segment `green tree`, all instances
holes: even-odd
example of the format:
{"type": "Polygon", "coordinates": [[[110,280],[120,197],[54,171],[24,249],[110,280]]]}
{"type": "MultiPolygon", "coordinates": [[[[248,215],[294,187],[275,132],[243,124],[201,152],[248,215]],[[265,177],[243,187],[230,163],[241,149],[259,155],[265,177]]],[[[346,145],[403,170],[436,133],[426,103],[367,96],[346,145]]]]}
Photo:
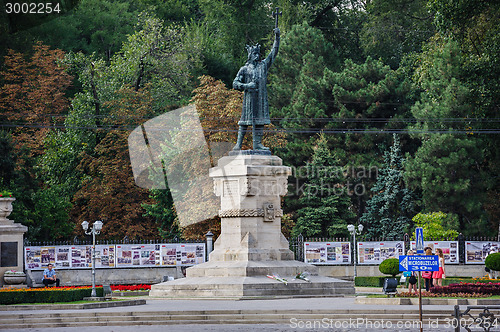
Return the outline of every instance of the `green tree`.
{"type": "Polygon", "coordinates": [[[295,165],[303,165],[312,153],[312,149],[316,139],[309,134],[300,133],[303,129],[319,130],[324,127],[324,123],[318,122],[314,119],[328,117],[327,110],[328,91],[322,81],[323,72],[325,67],[338,68],[339,63],[334,48],[325,38],[319,29],[310,27],[306,22],[299,25],[295,25],[283,40],[275,66],[270,76],[269,94],[272,118],[281,118],[281,125],[288,130],[288,144],[279,153],[286,162],[293,160],[295,165]]]}
{"type": "Polygon", "coordinates": [[[434,33],[435,29],[433,23],[433,13],[428,11],[427,0],[373,0],[368,3],[367,8],[368,16],[360,35],[361,43],[366,55],[375,58],[380,58],[394,69],[398,67],[400,62],[404,55],[413,52],[419,52],[421,48],[422,43],[428,40],[434,33]]]}
{"type": "Polygon", "coordinates": [[[439,212],[425,213],[419,213],[413,217],[412,221],[413,221],[416,227],[422,227],[424,231],[425,236],[430,238],[434,240],[442,240],[455,239],[459,235],[458,228],[458,221],[456,215],[444,213],[440,211],[439,212]]]}
{"type": "Polygon", "coordinates": [[[488,175],[485,171],[485,155],[484,142],[491,139],[475,134],[474,129],[481,129],[481,123],[475,120],[484,116],[477,113],[471,98],[474,92],[464,78],[463,61],[458,43],[452,39],[447,39],[436,37],[425,47],[419,58],[419,65],[416,69],[414,79],[417,86],[421,91],[419,100],[410,110],[418,122],[412,127],[422,132],[419,136],[423,143],[413,157],[407,160],[405,177],[411,187],[422,192],[423,211],[439,211],[456,214],[459,218],[460,230],[465,232],[478,230],[474,225],[482,224],[486,217],[483,206],[486,189],[492,185],[487,182],[488,175]],[[426,131],[437,131],[437,133],[430,134],[426,131]]]}
{"type": "Polygon", "coordinates": [[[458,215],[461,230],[473,229],[478,221],[485,216],[482,207],[485,195],[483,178],[484,174],[478,162],[483,159],[483,154],[475,139],[459,137],[451,134],[434,134],[423,141],[422,145],[413,157],[408,158],[405,167],[405,180],[411,188],[421,191],[424,209],[428,211],[441,211],[458,215]]]}
{"type": "Polygon", "coordinates": [[[4,130],[0,130],[0,189],[8,189],[15,177],[15,171],[16,157],[14,153],[14,149],[12,139],[9,133],[4,130]]]}
{"type": "Polygon", "coordinates": [[[293,237],[301,234],[307,237],[318,236],[340,237],[344,236],[348,236],[347,224],[353,222],[355,215],[350,209],[350,199],[343,184],[343,180],[342,167],[339,166],[339,161],[330,151],[325,134],[320,134],[310,163],[306,165],[307,173],[307,177],[303,193],[299,201],[302,206],[297,212],[297,221],[292,231],[293,237]]]}
{"type": "Polygon", "coordinates": [[[151,205],[145,204],[142,205],[145,211],[145,215],[154,219],[159,226],[158,230],[161,238],[171,240],[176,237],[181,238],[182,234],[179,228],[173,203],[173,200],[169,189],[168,188],[164,190],[160,190],[154,189],[150,191],[150,197],[153,201],[151,205]]]}
{"type": "Polygon", "coordinates": [[[367,230],[366,234],[370,238],[380,237],[386,239],[398,240],[402,238],[404,233],[408,231],[415,208],[415,198],[411,190],[407,189],[403,180],[404,166],[403,167],[404,160],[401,150],[399,138],[395,133],[393,136],[394,142],[389,151],[386,151],[384,155],[384,163],[378,173],[377,182],[370,190],[375,194],[367,203],[366,211],[360,220],[367,225],[367,230]]]}
{"type": "MultiPolygon", "coordinates": [[[[476,0],[466,1],[432,0],[429,4],[430,9],[436,13],[435,23],[440,34],[446,40],[452,39],[456,42],[459,49],[461,82],[470,89],[467,102],[470,107],[470,117],[479,118],[483,121],[472,124],[473,128],[493,129],[497,127],[497,123],[494,119],[498,117],[498,106],[500,102],[500,21],[498,17],[500,10],[500,4],[496,1],[484,1],[476,0]]],[[[500,218],[500,183],[498,179],[500,160],[500,135],[484,135],[480,144],[484,152],[484,170],[487,175],[485,181],[488,185],[486,201],[484,205],[491,223],[487,227],[492,231],[497,231],[500,218]]]]}
{"type": "Polygon", "coordinates": [[[32,36],[43,41],[44,43],[58,47],[68,52],[82,52],[88,55],[95,53],[100,57],[109,61],[113,55],[118,51],[128,35],[133,33],[136,22],[136,18],[141,9],[131,5],[131,2],[118,0],[80,0],[78,6],[70,13],[57,18],[33,29],[27,33],[32,36]]]}

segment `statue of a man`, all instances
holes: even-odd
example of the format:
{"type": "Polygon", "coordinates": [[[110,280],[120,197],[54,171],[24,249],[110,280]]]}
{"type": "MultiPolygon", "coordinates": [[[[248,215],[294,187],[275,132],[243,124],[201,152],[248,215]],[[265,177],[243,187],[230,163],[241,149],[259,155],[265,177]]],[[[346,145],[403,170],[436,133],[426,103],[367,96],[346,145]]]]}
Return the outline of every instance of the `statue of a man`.
{"type": "Polygon", "coordinates": [[[268,72],[278,53],[280,40],[280,32],[279,28],[274,28],[275,40],[271,51],[267,57],[262,61],[260,59],[260,45],[251,46],[247,45],[248,59],[245,65],[241,67],[236,77],[233,82],[233,88],[244,91],[242,114],[240,121],[238,123],[239,127],[237,143],[232,150],[241,150],[242,142],[247,130],[248,126],[252,125],[253,137],[253,150],[268,150],[270,149],[262,145],[262,138],[264,125],[271,123],[270,119],[266,85],[268,72]]]}

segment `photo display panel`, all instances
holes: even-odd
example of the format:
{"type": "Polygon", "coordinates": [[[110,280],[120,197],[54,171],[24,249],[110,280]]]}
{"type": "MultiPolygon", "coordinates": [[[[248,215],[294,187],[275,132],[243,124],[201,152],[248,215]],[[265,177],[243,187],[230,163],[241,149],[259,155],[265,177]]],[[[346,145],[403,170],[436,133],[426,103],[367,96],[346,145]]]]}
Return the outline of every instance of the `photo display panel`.
{"type": "Polygon", "coordinates": [[[404,255],[404,241],[382,241],[378,242],[358,242],[358,264],[380,264],[384,260],[388,258],[399,258],[400,255],[404,255]]]}
{"type": "Polygon", "coordinates": [[[304,242],[304,262],[312,264],[334,265],[343,264],[351,264],[351,247],[350,242],[304,242]]]}
{"type": "Polygon", "coordinates": [[[484,264],[484,261],[489,254],[492,250],[495,252],[499,252],[500,246],[500,242],[488,241],[465,241],[466,260],[466,264],[484,264]]]}
{"type": "MultiPolygon", "coordinates": [[[[430,247],[436,256],[436,249],[442,249],[445,260],[445,264],[459,264],[458,249],[458,241],[424,241],[424,247],[430,247]]],[[[415,254],[416,252],[416,242],[411,240],[411,247],[415,254]]]]}
{"type": "MultiPolygon", "coordinates": [[[[170,244],[131,244],[109,245],[96,245],[95,258],[96,268],[118,268],[168,266],[189,266],[205,262],[205,243],[172,243],[170,244]]],[[[25,257],[25,265],[27,269],[41,270],[46,268],[48,263],[52,263],[55,268],[66,269],[88,268],[92,266],[92,245],[75,245],[71,246],[33,246],[25,247],[24,253],[25,257]]]]}

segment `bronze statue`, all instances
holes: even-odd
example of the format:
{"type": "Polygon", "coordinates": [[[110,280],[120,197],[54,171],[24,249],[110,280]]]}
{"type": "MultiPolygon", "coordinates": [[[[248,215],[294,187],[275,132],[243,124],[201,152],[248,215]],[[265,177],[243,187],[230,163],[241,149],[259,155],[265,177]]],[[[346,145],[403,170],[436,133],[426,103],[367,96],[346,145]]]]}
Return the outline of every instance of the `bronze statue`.
{"type": "Polygon", "coordinates": [[[247,45],[248,58],[246,64],[240,68],[236,77],[233,82],[233,88],[244,91],[242,114],[240,121],[238,123],[239,127],[237,143],[232,150],[241,150],[242,142],[247,130],[248,126],[252,125],[253,137],[253,150],[268,150],[270,149],[262,145],[262,140],[264,125],[270,124],[269,107],[267,97],[267,87],[266,87],[268,71],[278,53],[280,40],[280,31],[277,26],[278,22],[278,15],[281,15],[276,7],[276,12],[272,14],[276,19],[275,27],[274,31],[275,35],[275,40],[270,53],[262,62],[260,59],[260,45],[251,46],[247,45]]]}

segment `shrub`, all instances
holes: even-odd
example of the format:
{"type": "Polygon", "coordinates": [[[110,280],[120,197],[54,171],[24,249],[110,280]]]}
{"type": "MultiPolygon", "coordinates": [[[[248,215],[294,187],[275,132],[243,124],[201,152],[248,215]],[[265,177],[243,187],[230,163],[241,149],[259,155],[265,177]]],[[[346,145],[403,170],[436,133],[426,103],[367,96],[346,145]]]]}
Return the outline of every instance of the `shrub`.
{"type": "Polygon", "coordinates": [[[500,253],[492,253],[487,256],[485,260],[485,266],[491,270],[496,271],[500,271],[500,253]]]}
{"type": "Polygon", "coordinates": [[[431,288],[430,291],[431,293],[440,294],[465,293],[468,294],[472,294],[476,293],[479,294],[500,295],[500,283],[459,283],[457,284],[451,284],[447,286],[439,287],[439,286],[431,288]]]}
{"type": "MultiPolygon", "coordinates": [[[[450,293],[446,294],[440,293],[434,293],[430,292],[422,291],[422,297],[431,297],[435,298],[442,297],[450,297],[471,298],[481,298],[490,297],[491,295],[492,294],[472,293],[450,293]]],[[[418,297],[418,293],[414,292],[410,293],[411,292],[402,292],[396,294],[396,297],[418,297]]]]}
{"type": "Polygon", "coordinates": [[[383,287],[383,285],[385,277],[382,277],[376,276],[374,277],[356,277],[355,280],[355,286],[366,287],[383,287]]]}
{"type": "Polygon", "coordinates": [[[400,273],[399,268],[399,259],[395,258],[388,258],[381,262],[379,266],[379,271],[384,274],[392,275],[394,277],[398,274],[400,273]]]}
{"type": "MultiPolygon", "coordinates": [[[[43,303],[66,302],[70,302],[82,300],[85,297],[90,297],[91,293],[91,287],[87,286],[83,287],[36,288],[21,289],[9,288],[0,290],[0,304],[32,303],[43,303]]],[[[103,287],[96,287],[97,296],[103,297],[103,287]]]]}

